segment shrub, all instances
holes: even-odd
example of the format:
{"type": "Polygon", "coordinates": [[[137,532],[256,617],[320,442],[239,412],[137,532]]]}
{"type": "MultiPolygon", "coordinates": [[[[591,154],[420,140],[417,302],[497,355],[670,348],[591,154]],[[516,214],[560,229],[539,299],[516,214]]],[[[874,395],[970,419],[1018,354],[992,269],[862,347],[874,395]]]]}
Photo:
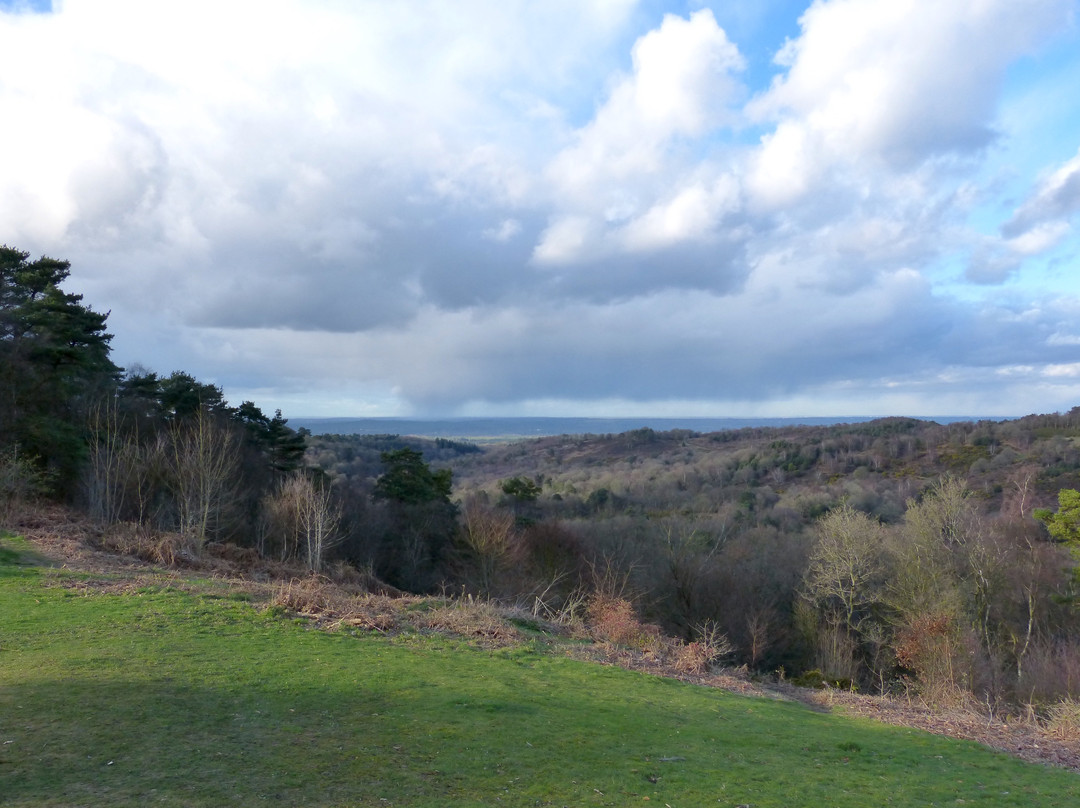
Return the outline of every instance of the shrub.
{"type": "Polygon", "coordinates": [[[970,677],[968,644],[952,616],[943,614],[931,614],[914,617],[897,633],[896,656],[899,664],[915,673],[918,692],[926,702],[936,705],[951,705],[963,700],[970,677]]]}
{"type": "Polygon", "coordinates": [[[466,596],[449,602],[424,613],[420,621],[423,626],[430,629],[459,635],[480,640],[484,645],[507,645],[519,640],[521,635],[517,628],[506,621],[497,607],[488,601],[470,596],[466,596]]]}
{"type": "Polygon", "coordinates": [[[1051,706],[1047,712],[1046,732],[1059,740],[1071,743],[1080,742],[1080,701],[1067,698],[1051,706]]]}
{"type": "Polygon", "coordinates": [[[658,652],[663,651],[663,641],[659,628],[653,625],[642,624],[635,615],[633,606],[628,600],[607,595],[596,595],[590,602],[587,612],[587,625],[592,636],[596,639],[609,642],[643,651],[658,652]]]}
{"type": "Polygon", "coordinates": [[[351,598],[330,580],[322,576],[312,576],[291,580],[279,586],[271,597],[271,604],[305,616],[316,616],[339,617],[349,614],[352,609],[351,598]]]}
{"type": "Polygon", "coordinates": [[[416,604],[405,598],[394,598],[379,594],[366,593],[356,594],[324,576],[309,576],[301,578],[295,578],[277,587],[266,610],[272,614],[294,613],[302,617],[316,619],[331,628],[351,627],[369,631],[389,632],[399,628],[402,614],[416,604]]]}
{"type": "Polygon", "coordinates": [[[101,536],[100,547],[122,555],[132,556],[151,563],[172,567],[185,563],[191,564],[197,557],[197,546],[191,538],[177,533],[158,531],[146,525],[132,522],[121,522],[109,526],[101,536]]]}
{"type": "Polygon", "coordinates": [[[674,650],[674,668],[681,673],[702,674],[706,672],[711,661],[709,653],[702,643],[696,641],[677,646],[674,650]]]}
{"type": "Polygon", "coordinates": [[[681,672],[697,674],[703,674],[716,662],[734,651],[734,647],[713,621],[707,621],[695,628],[697,639],[689,643],[676,645],[673,652],[675,668],[681,672]]]}
{"type": "Polygon", "coordinates": [[[805,672],[793,678],[792,683],[799,687],[815,689],[824,689],[828,686],[824,676],[820,670],[814,669],[805,672]]]}

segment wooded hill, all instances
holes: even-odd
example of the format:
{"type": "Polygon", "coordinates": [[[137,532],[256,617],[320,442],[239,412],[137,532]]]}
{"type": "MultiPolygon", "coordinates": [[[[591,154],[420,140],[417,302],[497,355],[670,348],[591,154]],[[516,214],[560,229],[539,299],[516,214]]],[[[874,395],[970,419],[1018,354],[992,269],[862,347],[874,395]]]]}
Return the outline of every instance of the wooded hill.
{"type": "MultiPolygon", "coordinates": [[[[762,670],[817,671],[823,680],[882,688],[911,687],[1001,699],[1051,701],[1080,688],[1080,623],[1073,605],[1075,559],[1033,514],[1038,508],[1056,508],[1059,491],[1080,486],[1080,407],[1070,413],[943,425],[915,419],[889,418],[854,425],[746,429],[708,434],[642,429],[622,434],[548,437],[481,449],[466,443],[385,436],[319,436],[309,439],[309,457],[345,487],[360,493],[371,488],[381,469],[378,456],[389,447],[409,444],[436,467],[451,469],[462,519],[447,577],[473,591],[502,599],[542,598],[550,608],[559,608],[583,588],[615,590],[666,629],[690,639],[711,628],[723,631],[735,646],[734,661],[762,670]]],[[[342,548],[362,555],[369,547],[342,548]]]]}

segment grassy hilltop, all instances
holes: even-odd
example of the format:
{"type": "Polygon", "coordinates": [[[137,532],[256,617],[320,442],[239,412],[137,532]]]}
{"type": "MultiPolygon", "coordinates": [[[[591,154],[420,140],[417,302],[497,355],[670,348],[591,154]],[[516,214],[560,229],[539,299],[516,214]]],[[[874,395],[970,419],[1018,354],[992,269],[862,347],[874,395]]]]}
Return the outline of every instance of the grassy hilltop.
{"type": "MultiPolygon", "coordinates": [[[[776,698],[752,698],[569,658],[563,648],[572,641],[528,630],[520,641],[492,649],[443,634],[417,630],[371,631],[343,622],[329,632],[264,598],[260,590],[190,573],[129,569],[85,571],[44,566],[27,542],[10,537],[0,540],[0,800],[11,808],[77,805],[534,806],[654,804],[660,806],[826,806],[907,805],[1072,806],[1080,799],[1080,779],[1075,772],[1026,763],[978,745],[823,711],[776,698]]],[[[403,607],[420,613],[440,606],[416,598],[403,607]]]]}

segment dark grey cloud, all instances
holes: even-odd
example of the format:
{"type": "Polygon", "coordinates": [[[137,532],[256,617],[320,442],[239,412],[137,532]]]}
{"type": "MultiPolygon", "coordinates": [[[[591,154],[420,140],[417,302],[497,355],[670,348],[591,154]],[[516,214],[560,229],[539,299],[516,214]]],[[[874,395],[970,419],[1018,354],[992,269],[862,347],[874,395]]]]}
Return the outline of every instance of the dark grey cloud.
{"type": "Polygon", "coordinates": [[[732,293],[740,287],[750,271],[746,256],[747,246],[745,239],[718,240],[714,242],[675,245],[670,247],[581,262],[542,271],[543,289],[546,298],[584,301],[595,304],[612,303],[669,290],[692,290],[720,294],[732,293]]]}
{"type": "Polygon", "coordinates": [[[843,299],[801,294],[794,290],[768,305],[762,301],[751,309],[738,297],[672,291],[655,300],[634,299],[615,306],[576,306],[568,311],[523,312],[510,328],[488,325],[493,339],[479,346],[471,344],[469,355],[453,367],[456,346],[434,360],[447,372],[434,378],[427,367],[401,380],[409,396],[437,409],[463,397],[499,401],[545,397],[553,390],[570,390],[585,398],[749,400],[785,394],[823,383],[910,373],[933,364],[944,364],[943,345],[959,324],[956,311],[931,297],[923,285],[900,279],[843,299]]]}

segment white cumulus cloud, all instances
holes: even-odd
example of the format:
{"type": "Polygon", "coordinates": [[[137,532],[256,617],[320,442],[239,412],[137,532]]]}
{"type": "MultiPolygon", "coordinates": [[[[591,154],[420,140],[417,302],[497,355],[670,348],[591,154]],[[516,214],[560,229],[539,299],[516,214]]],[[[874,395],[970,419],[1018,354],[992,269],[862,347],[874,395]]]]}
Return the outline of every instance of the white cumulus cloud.
{"type": "MultiPolygon", "coordinates": [[[[654,206],[667,191],[671,174],[687,164],[680,160],[679,142],[699,138],[736,118],[732,108],[741,89],[735,77],[745,64],[742,56],[717,23],[711,11],[702,9],[686,19],[667,15],[659,27],[637,40],[632,50],[633,72],[618,81],[591,121],[572,136],[572,144],[558,154],[547,169],[556,208],[562,211],[536,247],[535,259],[567,261],[579,254],[614,247],[618,240],[602,247],[584,236],[589,230],[595,238],[606,235],[605,222],[631,219],[654,206]],[[567,239],[568,222],[574,222],[574,239],[567,239]],[[584,217],[592,221],[590,228],[579,224],[584,217]]],[[[649,239],[630,237],[627,242],[639,244],[649,239]]]]}

